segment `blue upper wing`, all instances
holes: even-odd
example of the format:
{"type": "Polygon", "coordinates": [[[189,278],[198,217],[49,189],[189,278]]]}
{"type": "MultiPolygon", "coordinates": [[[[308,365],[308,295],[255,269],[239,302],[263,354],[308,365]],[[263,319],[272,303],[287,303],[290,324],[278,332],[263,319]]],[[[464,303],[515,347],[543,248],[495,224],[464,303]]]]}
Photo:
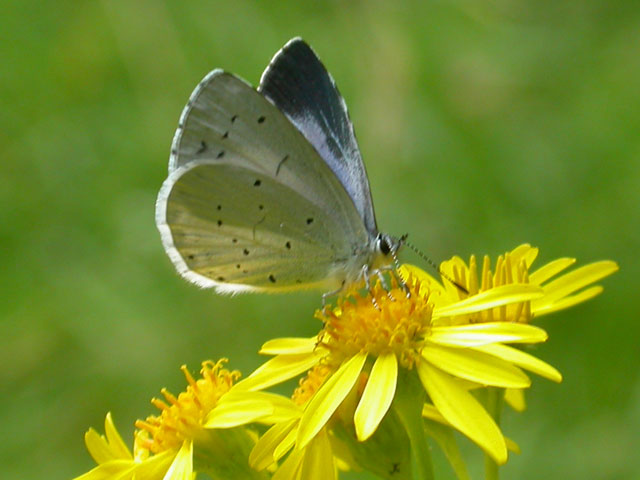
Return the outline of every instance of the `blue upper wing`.
{"type": "Polygon", "coordinates": [[[375,236],[377,229],[368,179],[345,103],[329,73],[313,51],[302,39],[294,38],[287,43],[274,57],[262,76],[258,90],[282,111],[311,144],[329,166],[341,182],[361,216],[367,230],[375,236]]]}

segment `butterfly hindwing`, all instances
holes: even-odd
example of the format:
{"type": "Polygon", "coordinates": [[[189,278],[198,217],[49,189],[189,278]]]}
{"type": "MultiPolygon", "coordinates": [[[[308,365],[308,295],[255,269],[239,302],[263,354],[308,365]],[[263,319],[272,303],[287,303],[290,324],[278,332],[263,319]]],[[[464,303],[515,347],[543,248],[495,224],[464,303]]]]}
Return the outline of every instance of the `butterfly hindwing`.
{"type": "Polygon", "coordinates": [[[167,246],[179,253],[179,271],[191,280],[202,285],[234,288],[241,285],[270,290],[312,287],[331,276],[334,264],[350,253],[350,248],[337,233],[337,227],[330,215],[284,185],[267,177],[257,179],[254,172],[232,164],[215,163],[208,161],[197,161],[174,172],[168,179],[165,212],[172,245],[167,246]],[[290,200],[283,204],[282,198],[290,200]]]}

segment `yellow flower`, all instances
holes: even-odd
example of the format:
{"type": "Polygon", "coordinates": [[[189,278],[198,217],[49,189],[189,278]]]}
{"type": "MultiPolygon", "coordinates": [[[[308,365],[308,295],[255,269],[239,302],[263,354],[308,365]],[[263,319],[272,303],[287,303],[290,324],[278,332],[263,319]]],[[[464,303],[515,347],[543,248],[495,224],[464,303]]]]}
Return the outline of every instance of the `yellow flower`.
{"type": "MultiPolygon", "coordinates": [[[[537,317],[570,307],[588,300],[602,292],[602,287],[593,283],[616,272],[619,268],[615,262],[607,260],[588,264],[567,273],[562,273],[577,262],[575,258],[558,258],[530,273],[532,265],[537,257],[539,250],[525,243],[498,257],[493,268],[489,256],[484,256],[480,273],[475,255],[471,256],[468,265],[458,256],[441,264],[443,285],[423,271],[413,266],[404,266],[403,274],[409,278],[418,278],[432,289],[431,298],[435,305],[434,324],[470,324],[488,322],[511,322],[528,323],[537,317]],[[477,301],[486,300],[498,293],[525,287],[540,289],[540,295],[528,301],[514,302],[508,305],[497,305],[493,308],[477,310],[477,301]],[[450,279],[454,280],[462,289],[452,283],[450,279]]],[[[504,394],[505,401],[516,411],[525,410],[525,398],[522,389],[506,388],[504,394]]],[[[502,348],[495,346],[486,346],[491,349],[502,348]]]]}
{"type": "Polygon", "coordinates": [[[478,272],[476,257],[471,255],[468,266],[459,256],[442,263],[443,285],[415,266],[403,266],[403,273],[409,277],[414,276],[431,289],[431,300],[435,306],[434,321],[449,323],[514,322],[529,323],[533,318],[573,306],[592,298],[603,291],[600,285],[589,286],[620,269],[616,263],[608,260],[591,263],[555,278],[577,261],[573,258],[560,258],[548,263],[530,274],[530,269],[538,254],[539,249],[524,244],[498,257],[492,269],[490,257],[484,255],[481,272],[478,272]],[[484,308],[478,309],[476,304],[480,301],[485,302],[492,296],[499,295],[505,299],[505,293],[526,289],[540,288],[540,294],[527,301],[513,302],[509,305],[499,304],[490,309],[484,308]],[[452,283],[449,279],[453,279],[462,289],[452,283]]]}
{"type": "Polygon", "coordinates": [[[365,466],[369,471],[390,472],[395,468],[395,479],[401,480],[408,477],[400,474],[400,465],[409,472],[409,447],[407,442],[399,442],[390,436],[386,442],[376,442],[387,447],[375,456],[376,464],[372,465],[361,452],[362,448],[352,450],[348,444],[350,438],[336,436],[336,429],[325,426],[306,444],[300,447],[296,443],[297,431],[307,403],[309,402],[330,372],[321,365],[317,365],[301,380],[291,399],[271,393],[246,390],[240,385],[230,391],[208,417],[206,426],[218,428],[253,422],[257,422],[272,426],[259,439],[249,457],[249,464],[258,471],[268,469],[274,471],[273,478],[277,480],[326,480],[337,479],[339,470],[358,469],[365,466]],[[351,454],[361,457],[357,461],[351,454]]]}
{"type": "Polygon", "coordinates": [[[240,429],[217,430],[204,427],[206,418],[232,386],[239,376],[239,372],[231,372],[222,368],[225,360],[217,362],[206,361],[202,363],[201,378],[195,380],[183,365],[182,370],[188,382],[187,389],[176,397],[166,390],[162,391],[165,400],[153,399],[152,403],[161,410],[161,414],[136,421],[137,429],[134,436],[134,454],[132,455],[116,429],[109,413],[105,421],[105,436],[101,436],[91,428],[85,436],[87,448],[98,466],[76,479],[87,480],[117,479],[122,480],[192,480],[197,471],[204,471],[214,478],[238,479],[261,478],[247,466],[246,457],[255,442],[255,436],[250,432],[240,429]]]}
{"type": "MultiPolygon", "coordinates": [[[[412,272],[406,277],[409,296],[396,285],[388,292],[376,282],[366,296],[353,289],[334,309],[326,309],[316,315],[325,323],[319,336],[308,339],[289,338],[266,342],[260,353],[276,355],[246,379],[236,385],[236,389],[260,390],[294,377],[313,368],[321,368],[326,374],[319,388],[315,388],[305,403],[294,433],[289,433],[289,441],[294,440],[296,450],[304,449],[328,423],[351,392],[356,391],[358,399],[352,419],[357,439],[362,442],[372,436],[389,410],[398,391],[405,391],[413,376],[447,422],[473,440],[499,463],[504,463],[508,457],[505,440],[495,423],[469,390],[480,386],[494,386],[506,388],[525,388],[531,384],[521,367],[558,381],[561,377],[553,367],[506,344],[511,343],[536,343],[545,341],[548,335],[541,329],[527,324],[492,322],[476,325],[437,324],[438,317],[430,298],[430,284],[412,272]]],[[[446,305],[441,300],[439,309],[448,308],[447,316],[457,315],[456,305],[465,313],[532,300],[543,295],[541,288],[519,285],[504,289],[471,303],[466,299],[446,305]]],[[[424,399],[418,396],[415,407],[421,412],[424,399]]]]}
{"type": "Polygon", "coordinates": [[[89,452],[98,465],[90,471],[76,478],[76,480],[127,479],[133,478],[148,479],[162,478],[176,456],[169,451],[149,458],[147,451],[134,447],[135,455],[132,455],[115,427],[110,412],[105,419],[105,435],[100,435],[93,429],[89,429],[85,435],[85,443],[89,452]]]}
{"type": "Polygon", "coordinates": [[[336,479],[338,468],[347,469],[347,465],[334,455],[335,440],[330,437],[328,430],[323,429],[303,448],[292,451],[295,441],[295,431],[304,410],[299,406],[304,403],[316,380],[322,381],[322,374],[316,375],[317,369],[313,369],[307,377],[307,382],[302,382],[292,399],[276,394],[257,391],[249,391],[241,387],[233,388],[208,415],[205,425],[208,428],[228,428],[255,422],[272,426],[259,440],[249,456],[249,465],[258,471],[270,470],[274,472],[273,478],[277,480],[327,480],[336,479]],[[288,452],[287,458],[276,466],[288,452]]]}

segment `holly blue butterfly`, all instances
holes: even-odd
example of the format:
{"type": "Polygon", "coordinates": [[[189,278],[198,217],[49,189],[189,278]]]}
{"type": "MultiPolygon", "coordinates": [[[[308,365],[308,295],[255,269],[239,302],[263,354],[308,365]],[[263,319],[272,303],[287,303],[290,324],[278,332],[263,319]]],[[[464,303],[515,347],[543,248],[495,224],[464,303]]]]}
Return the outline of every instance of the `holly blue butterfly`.
{"type": "Polygon", "coordinates": [[[169,164],[169,174],[159,193],[156,208],[156,221],[165,249],[181,276],[202,287],[213,287],[220,293],[255,291],[274,292],[310,288],[339,291],[344,286],[369,277],[393,266],[403,240],[380,233],[377,227],[368,179],[345,103],[332,78],[314,52],[302,39],[291,40],[276,54],[263,74],[257,90],[236,76],[219,69],[210,72],[197,86],[182,113],[173,141],[169,164]]]}

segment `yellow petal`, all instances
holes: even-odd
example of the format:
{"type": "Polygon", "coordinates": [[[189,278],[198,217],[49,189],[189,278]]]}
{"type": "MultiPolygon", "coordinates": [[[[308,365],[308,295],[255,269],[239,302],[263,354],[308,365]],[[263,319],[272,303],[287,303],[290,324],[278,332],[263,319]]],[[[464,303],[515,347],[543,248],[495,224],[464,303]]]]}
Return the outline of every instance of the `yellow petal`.
{"type": "Polygon", "coordinates": [[[511,408],[518,412],[523,412],[526,408],[526,402],[524,392],[522,389],[505,389],[504,399],[511,408]]]}
{"type": "Polygon", "coordinates": [[[314,438],[305,449],[304,459],[303,459],[300,479],[309,480],[335,480],[337,475],[331,447],[328,436],[324,428],[314,438]]]}
{"type": "Polygon", "coordinates": [[[298,448],[303,449],[325,424],[349,392],[356,382],[367,357],[367,353],[359,353],[343,363],[339,368],[322,386],[309,402],[301,419],[296,443],[298,448]]]}
{"type": "Polygon", "coordinates": [[[443,345],[460,346],[460,347],[481,345],[498,342],[515,343],[537,343],[546,341],[548,337],[547,333],[542,329],[532,325],[516,323],[498,322],[492,322],[488,323],[484,323],[454,326],[447,326],[433,327],[428,338],[429,342],[437,343],[443,345]]]}
{"type": "Polygon", "coordinates": [[[289,398],[276,394],[264,392],[255,392],[261,394],[261,398],[267,400],[273,407],[273,412],[269,415],[259,420],[261,423],[272,424],[287,421],[292,418],[299,418],[302,414],[302,409],[289,398]]]}
{"type": "Polygon", "coordinates": [[[311,354],[281,355],[277,356],[266,362],[245,379],[237,383],[234,388],[238,390],[260,390],[288,380],[310,369],[317,364],[322,357],[327,353],[315,351],[311,354]]]}
{"type": "MultiPolygon", "coordinates": [[[[261,436],[252,450],[249,457],[249,465],[256,470],[260,471],[268,467],[278,460],[275,454],[277,448],[290,433],[298,423],[298,419],[292,419],[292,420],[274,425],[261,436]]],[[[293,445],[292,441],[289,447],[293,445]]]]}
{"type": "Polygon", "coordinates": [[[533,247],[529,244],[522,244],[512,250],[509,255],[513,264],[517,264],[523,259],[528,269],[538,256],[539,250],[537,247],[533,247]]]}
{"type": "Polygon", "coordinates": [[[85,437],[85,444],[90,454],[98,464],[117,459],[130,460],[133,458],[128,448],[122,439],[115,426],[112,419],[110,411],[105,418],[105,436],[101,436],[93,428],[86,432],[85,437]]]}
{"type": "MultiPolygon", "coordinates": [[[[162,477],[169,468],[176,456],[176,450],[167,450],[165,451],[151,456],[136,465],[134,472],[135,473],[134,477],[129,476],[124,478],[128,480],[131,478],[140,479],[157,479],[162,477]]],[[[111,480],[116,480],[112,477],[107,477],[111,480]]]]}
{"type": "MultiPolygon", "coordinates": [[[[278,461],[294,446],[297,436],[297,428],[296,428],[290,430],[281,442],[276,448],[273,455],[275,460],[278,461]]],[[[299,418],[295,425],[297,427],[299,424],[299,418]]]]}
{"type": "Polygon", "coordinates": [[[576,258],[560,258],[548,263],[531,274],[529,279],[532,284],[540,285],[557,274],[575,263],[576,258]]]}
{"type": "Polygon", "coordinates": [[[556,311],[565,309],[586,301],[598,295],[603,291],[603,287],[597,285],[586,289],[574,295],[570,295],[551,303],[545,303],[541,302],[537,305],[535,307],[533,314],[538,316],[548,314],[556,311]]]}
{"type": "Polygon", "coordinates": [[[304,450],[294,449],[288,456],[272,477],[272,480],[302,480],[300,475],[304,456],[304,450]]]}
{"type": "Polygon", "coordinates": [[[114,454],[118,458],[132,458],[129,448],[126,445],[116,428],[110,412],[106,414],[105,423],[105,432],[107,440],[114,454]]]}
{"type": "Polygon", "coordinates": [[[425,403],[422,410],[422,416],[427,419],[440,423],[444,425],[450,426],[450,425],[435,406],[431,404],[425,403]]]}
{"type": "Polygon", "coordinates": [[[396,387],[398,367],[397,363],[397,359],[394,353],[390,353],[379,356],[376,360],[373,366],[362,396],[355,412],[354,419],[356,434],[359,441],[365,441],[374,433],[382,419],[385,415],[393,399],[396,387]]]}
{"type": "Polygon", "coordinates": [[[252,397],[231,402],[226,402],[218,404],[207,416],[204,425],[205,428],[229,428],[254,422],[264,417],[273,413],[274,409],[273,405],[267,401],[252,397]]]}
{"type": "Polygon", "coordinates": [[[419,361],[417,365],[418,373],[421,381],[433,403],[449,423],[477,444],[499,464],[504,464],[507,459],[507,451],[504,437],[493,420],[476,399],[466,390],[456,383],[454,378],[432,366],[427,361],[419,361]]]}
{"type": "Polygon", "coordinates": [[[91,428],[85,433],[84,439],[86,448],[91,456],[97,464],[101,464],[111,460],[118,458],[114,456],[112,450],[104,437],[99,434],[95,429],[91,428]]]}
{"type": "MultiPolygon", "coordinates": [[[[496,344],[489,344],[481,346],[473,347],[474,350],[478,350],[497,357],[521,367],[555,382],[562,382],[562,375],[558,370],[540,359],[518,349],[506,345],[496,344]]],[[[510,387],[514,389],[519,387],[510,387]]]]}
{"type": "Polygon", "coordinates": [[[420,268],[411,264],[402,264],[398,272],[405,278],[411,275],[415,276],[420,282],[424,282],[433,283],[433,282],[438,283],[437,279],[433,277],[420,268]]]}
{"type": "Polygon", "coordinates": [[[263,344],[263,345],[259,352],[260,354],[273,355],[287,355],[309,353],[313,352],[318,342],[318,338],[315,336],[310,338],[281,338],[270,340],[263,344]]]}
{"type": "Polygon", "coordinates": [[[508,450],[514,453],[519,454],[521,453],[521,450],[518,444],[513,440],[505,436],[505,440],[506,444],[508,450]]]}
{"type": "Polygon", "coordinates": [[[162,480],[192,480],[193,474],[193,444],[191,440],[185,440],[174,460],[162,480]]]}
{"type": "Polygon", "coordinates": [[[529,301],[542,297],[544,293],[543,289],[537,285],[525,284],[510,284],[492,288],[469,297],[463,300],[446,305],[435,307],[432,316],[433,319],[444,317],[468,314],[514,303],[529,301]]]}
{"type": "Polygon", "coordinates": [[[570,294],[611,274],[617,271],[619,268],[615,262],[606,260],[592,263],[584,266],[562,276],[555,280],[544,285],[545,295],[541,300],[532,302],[532,310],[536,310],[544,306],[570,294]]]}
{"type": "Polygon", "coordinates": [[[74,480],[112,480],[131,479],[136,468],[136,464],[131,460],[113,460],[101,464],[84,474],[75,478],[74,480]]]}
{"type": "Polygon", "coordinates": [[[272,424],[287,420],[301,415],[301,409],[289,398],[274,393],[239,390],[233,388],[222,397],[216,406],[208,415],[206,419],[205,428],[227,428],[253,422],[272,424]]]}
{"type": "Polygon", "coordinates": [[[526,388],[530,386],[530,379],[518,368],[494,356],[470,349],[462,348],[447,348],[434,345],[430,345],[422,350],[422,357],[433,365],[454,376],[463,378],[480,384],[508,388],[526,388]]]}

